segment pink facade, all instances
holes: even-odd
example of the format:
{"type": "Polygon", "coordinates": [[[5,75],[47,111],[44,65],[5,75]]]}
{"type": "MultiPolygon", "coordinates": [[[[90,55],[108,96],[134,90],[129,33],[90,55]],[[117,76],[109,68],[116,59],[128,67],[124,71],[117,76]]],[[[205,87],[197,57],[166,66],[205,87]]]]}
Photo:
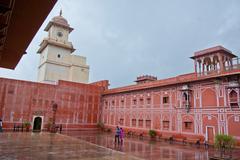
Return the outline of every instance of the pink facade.
{"type": "Polygon", "coordinates": [[[222,47],[218,46],[213,48],[197,52],[193,58],[195,61],[196,72],[162,80],[148,81],[150,76],[146,76],[147,82],[129,86],[106,90],[103,97],[103,108],[102,121],[108,126],[114,128],[117,124],[128,130],[139,132],[147,131],[153,129],[163,134],[181,134],[186,136],[203,135],[211,144],[213,141],[213,137],[218,133],[234,135],[240,141],[240,118],[239,97],[240,91],[239,80],[240,69],[239,65],[233,62],[235,56],[229,51],[222,47]]]}
{"type": "Polygon", "coordinates": [[[146,132],[150,129],[154,129],[159,133],[168,135],[181,134],[189,137],[194,136],[203,136],[212,144],[214,136],[219,133],[234,135],[240,142],[240,68],[237,57],[229,51],[220,46],[196,52],[192,59],[194,60],[195,72],[157,81],[157,78],[152,76],[141,76],[136,79],[137,84],[113,89],[108,89],[108,81],[102,81],[90,84],[85,84],[62,81],[55,85],[15,80],[0,78],[0,117],[3,119],[4,129],[12,129],[14,124],[20,124],[26,121],[31,121],[33,126],[36,117],[40,117],[43,121],[41,129],[46,129],[51,118],[53,117],[52,104],[55,102],[58,106],[56,117],[56,124],[63,124],[63,129],[68,130],[74,130],[90,128],[96,128],[96,124],[101,121],[108,127],[113,128],[118,125],[128,130],[139,132],[146,132]]]}
{"type": "MultiPolygon", "coordinates": [[[[13,129],[13,125],[19,125],[27,121],[31,122],[33,128],[34,120],[35,118],[40,117],[43,123],[41,129],[46,129],[51,120],[53,113],[52,106],[54,102],[58,106],[56,114],[56,124],[63,124],[63,129],[74,130],[85,128],[96,128],[96,125],[99,119],[100,99],[101,94],[103,87],[99,86],[97,82],[95,85],[89,84],[84,84],[61,81],[56,85],[47,84],[31,82],[16,80],[6,79],[0,78],[0,116],[3,121],[3,127],[8,130],[13,129]]],[[[104,82],[99,82],[100,85],[104,82]]]]}

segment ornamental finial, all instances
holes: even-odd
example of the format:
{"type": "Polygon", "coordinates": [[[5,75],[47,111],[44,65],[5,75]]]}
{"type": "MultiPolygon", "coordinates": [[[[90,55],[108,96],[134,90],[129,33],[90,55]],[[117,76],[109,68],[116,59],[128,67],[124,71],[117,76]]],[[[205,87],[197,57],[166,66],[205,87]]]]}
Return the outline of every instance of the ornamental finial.
{"type": "Polygon", "coordinates": [[[60,11],[60,16],[62,16],[62,8],[60,11]]]}

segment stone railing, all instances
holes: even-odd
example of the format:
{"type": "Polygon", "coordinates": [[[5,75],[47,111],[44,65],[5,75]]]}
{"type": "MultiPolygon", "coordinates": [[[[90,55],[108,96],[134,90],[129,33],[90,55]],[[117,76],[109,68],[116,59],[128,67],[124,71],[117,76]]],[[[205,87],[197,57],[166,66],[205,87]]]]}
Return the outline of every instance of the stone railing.
{"type": "Polygon", "coordinates": [[[234,64],[234,65],[226,67],[225,66],[225,70],[221,71],[220,69],[208,71],[203,72],[199,72],[197,75],[199,76],[197,77],[202,76],[217,75],[217,74],[230,72],[236,70],[240,70],[240,64],[234,64]]]}

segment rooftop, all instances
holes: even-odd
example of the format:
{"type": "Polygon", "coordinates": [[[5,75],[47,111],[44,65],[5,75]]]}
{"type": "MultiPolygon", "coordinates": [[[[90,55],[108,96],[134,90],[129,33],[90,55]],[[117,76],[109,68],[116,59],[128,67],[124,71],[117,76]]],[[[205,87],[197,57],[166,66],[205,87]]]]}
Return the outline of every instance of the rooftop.
{"type": "Polygon", "coordinates": [[[121,93],[126,92],[141,90],[147,89],[160,87],[173,85],[190,83],[192,82],[201,81],[209,79],[227,76],[232,75],[240,74],[240,68],[238,68],[238,69],[218,74],[214,74],[203,76],[198,76],[197,73],[192,73],[181,75],[174,77],[159,80],[147,83],[132,85],[121,87],[111,89],[104,91],[104,95],[121,93]]]}
{"type": "Polygon", "coordinates": [[[231,51],[227,49],[222,46],[218,45],[220,46],[217,46],[213,47],[198,51],[193,54],[195,55],[189,58],[195,59],[195,58],[210,54],[217,53],[224,53],[229,55],[233,58],[237,56],[235,55],[231,52],[231,51]]]}
{"type": "Polygon", "coordinates": [[[145,83],[157,80],[157,77],[149,75],[144,75],[142,76],[138,76],[136,81],[135,82],[139,83],[137,84],[141,83],[145,83]]]}
{"type": "Polygon", "coordinates": [[[6,0],[2,1],[1,0],[0,11],[0,66],[5,68],[14,69],[20,60],[22,56],[26,53],[26,50],[31,41],[49,13],[53,7],[57,0],[40,0],[42,1],[36,0],[30,0],[32,1],[26,0],[6,0]]]}

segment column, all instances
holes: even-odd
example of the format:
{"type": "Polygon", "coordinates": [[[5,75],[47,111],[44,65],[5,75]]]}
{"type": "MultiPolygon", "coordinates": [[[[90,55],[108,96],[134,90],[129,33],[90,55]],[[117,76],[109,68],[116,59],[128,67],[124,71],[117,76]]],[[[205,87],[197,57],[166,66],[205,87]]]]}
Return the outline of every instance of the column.
{"type": "Polygon", "coordinates": [[[201,72],[201,61],[198,61],[198,63],[199,71],[198,71],[201,75],[202,70],[201,72]]]}
{"type": "Polygon", "coordinates": [[[202,75],[204,75],[205,70],[205,66],[203,62],[202,64],[202,75]]]}
{"type": "MultiPolygon", "coordinates": [[[[124,119],[123,126],[126,126],[126,114],[124,114],[124,119]]],[[[124,112],[124,111],[123,110],[123,112],[124,112]]]]}
{"type": "Polygon", "coordinates": [[[130,120],[129,127],[132,127],[132,120],[133,118],[131,113],[130,112],[129,117],[130,120]]]}
{"type": "Polygon", "coordinates": [[[210,71],[212,71],[214,67],[213,64],[214,66],[213,56],[210,56],[210,61],[211,59],[210,66],[210,71]]]}
{"type": "Polygon", "coordinates": [[[222,56],[218,53],[219,62],[220,66],[220,71],[224,71],[225,69],[223,62],[222,56]]]}
{"type": "Polygon", "coordinates": [[[229,59],[230,65],[232,70],[233,66],[233,62],[232,59],[229,59]]]}
{"type": "Polygon", "coordinates": [[[196,72],[197,74],[197,62],[195,58],[194,63],[195,74],[196,72]]]}

